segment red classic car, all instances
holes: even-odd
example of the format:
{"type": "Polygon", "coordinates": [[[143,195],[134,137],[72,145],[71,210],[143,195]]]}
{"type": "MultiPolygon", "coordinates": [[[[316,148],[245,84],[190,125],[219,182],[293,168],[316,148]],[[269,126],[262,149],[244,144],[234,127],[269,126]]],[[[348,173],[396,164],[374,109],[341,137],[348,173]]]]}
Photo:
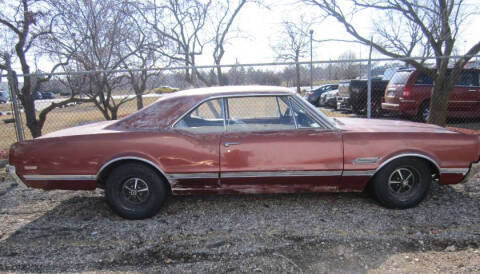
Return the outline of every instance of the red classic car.
{"type": "Polygon", "coordinates": [[[342,191],[362,191],[368,187],[381,204],[393,208],[406,208],[414,206],[425,197],[433,180],[447,185],[457,183],[474,170],[480,155],[480,136],[475,131],[402,121],[349,118],[329,118],[287,88],[258,86],[191,89],[166,95],[150,106],[118,121],[108,121],[61,130],[32,140],[16,143],[10,148],[8,172],[30,187],[48,189],[91,190],[104,187],[107,200],[112,209],[123,217],[135,219],[151,217],[160,209],[168,194],[178,195],[200,193],[276,193],[342,191]]]}

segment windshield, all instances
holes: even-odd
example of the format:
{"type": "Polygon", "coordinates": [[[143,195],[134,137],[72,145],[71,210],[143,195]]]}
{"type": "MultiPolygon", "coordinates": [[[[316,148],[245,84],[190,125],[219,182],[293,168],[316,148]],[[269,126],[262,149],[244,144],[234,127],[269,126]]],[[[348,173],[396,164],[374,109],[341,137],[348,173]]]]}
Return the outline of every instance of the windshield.
{"type": "Polygon", "coordinates": [[[336,127],[336,122],[324,113],[317,108],[315,107],[311,107],[311,104],[302,97],[297,94],[296,93],[296,97],[304,102],[304,105],[309,106],[309,108],[319,115],[320,116],[328,123],[332,126],[335,127],[336,127]]]}

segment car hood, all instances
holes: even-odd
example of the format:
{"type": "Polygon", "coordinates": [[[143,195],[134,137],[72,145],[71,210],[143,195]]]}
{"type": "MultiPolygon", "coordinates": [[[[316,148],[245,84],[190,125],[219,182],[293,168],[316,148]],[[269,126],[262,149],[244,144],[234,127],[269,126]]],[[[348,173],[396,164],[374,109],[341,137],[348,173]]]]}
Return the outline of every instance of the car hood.
{"type": "Polygon", "coordinates": [[[109,133],[118,132],[118,130],[114,130],[106,129],[106,127],[116,122],[118,122],[115,120],[111,121],[107,121],[97,122],[79,126],[69,128],[60,130],[50,133],[49,133],[35,139],[40,139],[58,137],[72,136],[83,135],[88,135],[104,133],[109,133]]]}
{"type": "Polygon", "coordinates": [[[435,133],[455,133],[455,132],[439,126],[430,124],[419,123],[407,121],[390,120],[382,119],[375,119],[353,118],[337,118],[333,119],[337,122],[337,127],[341,129],[346,131],[365,132],[412,132],[435,133]]]}

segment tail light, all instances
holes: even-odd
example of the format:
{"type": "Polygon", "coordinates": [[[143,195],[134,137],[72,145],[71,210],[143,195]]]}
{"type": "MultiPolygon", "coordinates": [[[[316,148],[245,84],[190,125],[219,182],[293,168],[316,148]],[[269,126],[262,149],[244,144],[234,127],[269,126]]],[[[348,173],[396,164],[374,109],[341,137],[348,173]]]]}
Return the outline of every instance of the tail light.
{"type": "Polygon", "coordinates": [[[411,95],[411,86],[406,85],[404,88],[403,93],[403,98],[409,98],[411,95]]]}

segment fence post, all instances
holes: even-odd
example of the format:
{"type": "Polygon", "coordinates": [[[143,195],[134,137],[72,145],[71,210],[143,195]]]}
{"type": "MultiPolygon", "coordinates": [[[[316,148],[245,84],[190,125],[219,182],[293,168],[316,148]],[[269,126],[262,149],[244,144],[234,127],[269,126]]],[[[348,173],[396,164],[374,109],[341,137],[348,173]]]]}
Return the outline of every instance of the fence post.
{"type": "Polygon", "coordinates": [[[15,124],[15,128],[17,137],[17,141],[23,141],[24,139],[24,134],[21,116],[19,109],[17,98],[17,95],[15,91],[18,86],[16,88],[13,86],[17,85],[15,73],[11,68],[10,65],[7,70],[8,87],[10,95],[11,101],[12,101],[11,105],[13,109],[13,113],[15,124]]]}
{"type": "Polygon", "coordinates": [[[368,64],[368,82],[367,86],[368,90],[367,101],[367,118],[370,119],[371,117],[371,79],[371,63],[372,45],[372,41],[373,37],[372,37],[370,42],[370,46],[368,64]]]}
{"type": "Polygon", "coordinates": [[[309,31],[310,35],[310,89],[313,90],[313,30],[311,30],[309,31]]]}

